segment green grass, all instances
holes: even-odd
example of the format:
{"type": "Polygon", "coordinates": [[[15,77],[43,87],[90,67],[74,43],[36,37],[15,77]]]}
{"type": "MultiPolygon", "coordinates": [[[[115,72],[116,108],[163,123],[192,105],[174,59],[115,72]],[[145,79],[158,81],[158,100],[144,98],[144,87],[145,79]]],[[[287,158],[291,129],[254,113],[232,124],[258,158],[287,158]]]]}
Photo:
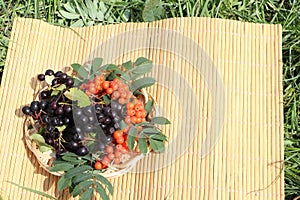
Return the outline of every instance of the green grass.
{"type": "Polygon", "coordinates": [[[103,1],[93,4],[83,3],[79,0],[66,4],[69,1],[47,0],[16,1],[10,0],[0,0],[0,74],[3,69],[8,45],[13,18],[17,16],[22,17],[29,17],[41,19],[50,23],[57,24],[63,26],[84,26],[115,23],[128,22],[150,21],[163,18],[177,17],[196,16],[214,17],[261,23],[275,23],[282,24],[283,28],[283,38],[282,42],[284,70],[283,68],[284,85],[285,149],[285,189],[286,199],[292,199],[300,195],[300,132],[299,119],[300,97],[299,87],[300,77],[300,1],[296,0],[287,0],[283,1],[273,0],[262,0],[258,1],[254,0],[197,0],[169,0],[161,1],[157,0],[145,1],[134,0],[118,1],[103,1]]]}

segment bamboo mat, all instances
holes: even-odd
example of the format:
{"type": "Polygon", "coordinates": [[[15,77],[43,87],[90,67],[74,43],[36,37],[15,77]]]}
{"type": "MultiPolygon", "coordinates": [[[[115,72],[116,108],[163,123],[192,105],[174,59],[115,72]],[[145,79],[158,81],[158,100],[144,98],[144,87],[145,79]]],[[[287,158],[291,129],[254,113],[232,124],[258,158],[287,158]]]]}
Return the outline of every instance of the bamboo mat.
{"type": "MultiPolygon", "coordinates": [[[[227,20],[203,18],[182,18],[170,19],[149,23],[133,23],[72,29],[53,26],[38,20],[17,18],[14,22],[0,93],[1,100],[0,111],[0,158],[1,162],[0,181],[0,195],[5,199],[41,199],[39,196],[5,182],[10,181],[58,196],[55,186],[58,178],[50,175],[39,167],[36,160],[24,145],[22,128],[24,120],[19,109],[23,105],[30,102],[37,86],[35,76],[48,68],[63,69],[72,63],[83,63],[96,56],[104,57],[104,62],[120,63],[143,56],[153,60],[155,71],[151,74],[159,81],[150,91],[158,103],[160,112],[171,120],[173,124],[163,129],[169,137],[168,147],[165,154],[149,156],[137,165],[133,172],[111,180],[115,189],[112,199],[124,200],[131,199],[139,200],[144,199],[185,199],[190,200],[209,199],[284,199],[283,155],[283,119],[281,41],[281,26],[256,24],[227,20]]],[[[63,194],[63,199],[71,199],[67,194],[63,194]]]]}

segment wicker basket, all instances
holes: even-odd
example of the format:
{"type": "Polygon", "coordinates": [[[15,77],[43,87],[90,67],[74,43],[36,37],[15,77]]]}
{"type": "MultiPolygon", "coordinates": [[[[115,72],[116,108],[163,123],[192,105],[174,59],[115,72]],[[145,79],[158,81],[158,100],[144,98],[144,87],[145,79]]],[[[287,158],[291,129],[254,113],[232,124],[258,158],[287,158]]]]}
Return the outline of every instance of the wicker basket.
{"type": "MultiPolygon", "coordinates": [[[[25,143],[30,151],[34,154],[41,167],[48,172],[56,176],[62,176],[64,172],[51,172],[50,169],[52,165],[52,163],[56,158],[56,151],[52,150],[46,152],[42,152],[40,151],[38,146],[35,142],[31,140],[30,135],[38,132],[36,128],[35,122],[31,117],[27,117],[25,120],[23,128],[24,132],[24,137],[25,143]]],[[[116,164],[108,166],[108,167],[102,174],[103,176],[108,178],[111,177],[117,177],[129,172],[136,164],[139,160],[146,156],[145,155],[138,153],[134,152],[130,152],[128,153],[123,155],[121,158],[122,163],[120,164],[116,164]]],[[[149,95],[147,93],[144,89],[141,91],[143,95],[142,97],[144,102],[146,102],[150,99],[154,99],[149,95]]],[[[148,154],[150,151],[148,147],[148,149],[148,154]]],[[[155,113],[151,113],[152,116],[155,113]]],[[[138,145],[135,145],[135,149],[136,147],[138,145]]]]}

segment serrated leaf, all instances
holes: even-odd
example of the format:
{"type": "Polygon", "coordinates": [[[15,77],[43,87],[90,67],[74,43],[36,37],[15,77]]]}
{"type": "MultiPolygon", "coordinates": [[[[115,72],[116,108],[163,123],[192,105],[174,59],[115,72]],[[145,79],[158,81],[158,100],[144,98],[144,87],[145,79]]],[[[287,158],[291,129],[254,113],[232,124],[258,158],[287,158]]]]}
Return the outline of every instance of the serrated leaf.
{"type": "Polygon", "coordinates": [[[134,126],[132,126],[129,131],[128,134],[127,140],[128,148],[131,150],[133,150],[136,139],[136,136],[138,131],[136,127],[134,126]]]}
{"type": "Polygon", "coordinates": [[[74,184],[78,184],[78,183],[86,181],[92,178],[93,177],[91,173],[85,173],[83,174],[79,174],[72,179],[72,181],[74,184]]]}
{"type": "Polygon", "coordinates": [[[152,61],[144,57],[141,57],[136,60],[134,66],[135,64],[135,67],[133,71],[131,72],[138,74],[142,74],[150,72],[152,69],[153,65],[152,61]]]}
{"type": "Polygon", "coordinates": [[[103,66],[102,65],[101,69],[106,70],[113,70],[111,71],[115,70],[119,70],[119,67],[117,65],[111,64],[107,64],[103,66]]]}
{"type": "Polygon", "coordinates": [[[147,122],[142,122],[134,125],[137,127],[139,126],[146,127],[151,127],[155,128],[156,126],[155,125],[151,123],[146,121],[147,122]]]}
{"type": "Polygon", "coordinates": [[[148,73],[152,71],[152,63],[151,66],[149,66],[137,67],[132,70],[132,73],[142,75],[148,73]]]}
{"type": "Polygon", "coordinates": [[[61,154],[64,156],[68,156],[78,158],[78,155],[74,153],[70,152],[65,152],[61,154]]]}
{"type": "Polygon", "coordinates": [[[80,196],[80,200],[90,200],[92,197],[94,192],[94,188],[90,188],[88,189],[80,196]]]}
{"type": "Polygon", "coordinates": [[[45,80],[48,85],[52,85],[52,81],[56,78],[53,76],[46,75],[45,78],[45,80]]]}
{"type": "Polygon", "coordinates": [[[145,136],[144,136],[141,134],[138,140],[138,146],[141,153],[146,154],[148,150],[147,142],[145,136]]]}
{"type": "Polygon", "coordinates": [[[77,88],[71,88],[70,90],[65,92],[64,95],[68,98],[73,101],[77,101],[78,106],[82,108],[82,107],[86,107],[86,106],[90,105],[90,101],[89,98],[84,92],[77,88]]]}
{"type": "Polygon", "coordinates": [[[112,185],[106,178],[99,174],[96,174],[95,176],[97,180],[106,185],[108,190],[109,191],[112,196],[113,194],[113,186],[112,185]]]}
{"type": "Polygon", "coordinates": [[[35,141],[36,143],[41,144],[45,143],[45,141],[42,135],[35,133],[31,135],[30,134],[30,139],[35,141]]]}
{"type": "Polygon", "coordinates": [[[167,118],[163,117],[155,117],[151,119],[151,122],[157,124],[165,125],[166,124],[170,124],[171,123],[167,118]]]}
{"type": "Polygon", "coordinates": [[[81,16],[80,15],[75,13],[67,12],[63,10],[61,10],[58,12],[62,15],[61,16],[67,19],[77,19],[81,16]]]}
{"type": "Polygon", "coordinates": [[[106,192],[105,189],[100,183],[96,182],[96,186],[98,187],[95,188],[96,190],[100,195],[102,199],[103,200],[109,200],[109,197],[106,192]]]}
{"type": "Polygon", "coordinates": [[[149,136],[151,139],[163,141],[167,141],[167,137],[165,135],[161,134],[156,134],[149,136]]]}
{"type": "Polygon", "coordinates": [[[134,92],[137,90],[139,90],[143,88],[148,87],[155,84],[155,82],[156,82],[154,78],[148,77],[143,77],[145,78],[141,78],[137,80],[136,80],[131,84],[130,89],[133,93],[134,92]]]}
{"type": "Polygon", "coordinates": [[[63,156],[62,159],[69,162],[69,163],[74,165],[79,164],[81,164],[85,162],[84,160],[80,160],[74,157],[68,156],[63,156]]]}
{"type": "Polygon", "coordinates": [[[142,131],[142,133],[151,134],[159,134],[162,132],[160,130],[153,128],[146,128],[142,129],[141,133],[142,131]]]}
{"type": "Polygon", "coordinates": [[[150,100],[145,104],[145,108],[144,108],[147,113],[150,113],[152,111],[154,103],[154,100],[150,100]]]}
{"type": "Polygon", "coordinates": [[[148,59],[144,57],[140,57],[138,58],[137,58],[134,64],[136,66],[138,66],[146,64],[150,62],[152,63],[151,60],[148,59]]]}
{"type": "Polygon", "coordinates": [[[155,151],[153,152],[164,152],[165,148],[164,142],[162,141],[157,140],[150,138],[149,140],[151,148],[155,151]]]}
{"type": "Polygon", "coordinates": [[[71,178],[75,176],[80,173],[82,173],[89,170],[92,170],[92,167],[87,165],[82,165],[77,167],[76,167],[67,171],[65,175],[65,178],[71,178]]]}
{"type": "Polygon", "coordinates": [[[87,79],[88,78],[88,74],[89,74],[87,70],[81,65],[76,63],[72,64],[71,65],[71,66],[75,72],[77,72],[79,76],[83,78],[83,79],[87,79]]]}
{"type": "Polygon", "coordinates": [[[103,61],[103,59],[101,58],[95,58],[94,60],[93,58],[92,64],[92,68],[91,69],[92,73],[94,73],[99,70],[103,61]]]}
{"type": "Polygon", "coordinates": [[[67,187],[71,185],[71,179],[67,179],[63,176],[61,177],[60,177],[59,181],[57,183],[58,190],[61,191],[65,189],[67,187]]]}
{"type": "Polygon", "coordinates": [[[125,72],[118,69],[119,70],[115,70],[112,74],[114,74],[116,78],[117,77],[118,77],[126,81],[129,81],[130,79],[130,78],[129,74],[125,72]]]}
{"type": "Polygon", "coordinates": [[[71,193],[73,196],[73,197],[77,196],[82,192],[85,190],[89,189],[89,187],[93,185],[94,182],[90,180],[89,180],[82,182],[75,186],[71,193]]]}
{"type": "Polygon", "coordinates": [[[63,126],[58,126],[54,127],[57,128],[59,132],[61,132],[66,129],[67,126],[65,125],[61,125],[63,126]]]}
{"type": "Polygon", "coordinates": [[[57,164],[50,168],[50,172],[65,171],[67,171],[75,167],[74,166],[74,165],[67,163],[60,163],[62,164],[57,164]]]}
{"type": "Polygon", "coordinates": [[[132,61],[128,61],[122,64],[122,65],[125,69],[130,70],[133,68],[133,64],[132,61]]]}

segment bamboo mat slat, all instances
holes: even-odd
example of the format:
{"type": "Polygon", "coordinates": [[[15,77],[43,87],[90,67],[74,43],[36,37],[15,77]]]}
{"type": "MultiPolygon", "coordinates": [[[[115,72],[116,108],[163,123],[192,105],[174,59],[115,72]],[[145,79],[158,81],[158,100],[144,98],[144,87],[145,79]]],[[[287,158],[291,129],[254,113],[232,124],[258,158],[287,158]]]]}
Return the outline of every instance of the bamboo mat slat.
{"type": "MultiPolygon", "coordinates": [[[[11,181],[58,197],[59,193],[55,188],[58,179],[40,168],[36,160],[24,145],[22,128],[24,120],[20,110],[21,106],[32,101],[33,95],[38,88],[35,76],[49,68],[59,70],[64,69],[72,63],[83,63],[97,56],[103,57],[105,63],[110,62],[117,64],[143,56],[153,60],[154,69],[151,75],[159,82],[149,90],[159,104],[158,111],[170,119],[172,124],[164,129],[169,138],[168,146],[165,155],[150,155],[139,163],[132,172],[117,178],[111,179],[115,189],[112,199],[124,200],[157,199],[217,200],[234,199],[284,199],[283,148],[283,107],[281,41],[281,26],[246,23],[236,21],[205,18],[181,18],[169,19],[148,23],[131,23],[71,29],[54,26],[41,21],[32,19],[15,18],[0,91],[0,158],[1,162],[0,181],[0,195],[4,199],[40,199],[40,196],[21,189],[7,182],[11,181]],[[210,87],[224,91],[224,99],[216,99],[210,87]],[[217,135],[210,135],[209,129],[214,129],[223,123],[217,135]],[[205,153],[205,141],[208,146],[214,147],[205,153]],[[220,82],[214,82],[219,76],[220,82]]],[[[65,192],[62,199],[73,199],[65,192]]]]}

